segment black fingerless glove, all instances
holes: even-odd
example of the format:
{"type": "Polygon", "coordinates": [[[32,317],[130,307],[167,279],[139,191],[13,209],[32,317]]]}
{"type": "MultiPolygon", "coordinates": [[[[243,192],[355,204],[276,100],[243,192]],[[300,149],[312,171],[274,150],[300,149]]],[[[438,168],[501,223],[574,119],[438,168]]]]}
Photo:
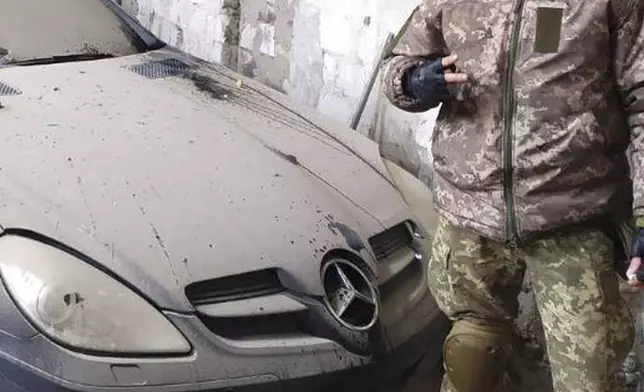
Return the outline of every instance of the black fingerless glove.
{"type": "Polygon", "coordinates": [[[427,61],[420,65],[413,67],[405,74],[403,82],[403,88],[405,95],[418,100],[432,108],[436,107],[442,102],[451,97],[446,83],[442,61],[439,59],[427,61]]]}

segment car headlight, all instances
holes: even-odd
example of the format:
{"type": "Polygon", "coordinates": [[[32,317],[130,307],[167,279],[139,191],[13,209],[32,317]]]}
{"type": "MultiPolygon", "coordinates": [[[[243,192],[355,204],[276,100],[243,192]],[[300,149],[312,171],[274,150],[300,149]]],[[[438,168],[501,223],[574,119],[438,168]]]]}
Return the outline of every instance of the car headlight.
{"type": "Polygon", "coordinates": [[[189,352],[191,347],[184,337],[165,316],[140,296],[102,271],[62,250],[38,241],[15,235],[0,236],[0,273],[11,296],[25,316],[44,334],[63,345],[93,352],[115,354],[176,354],[189,352]]]}

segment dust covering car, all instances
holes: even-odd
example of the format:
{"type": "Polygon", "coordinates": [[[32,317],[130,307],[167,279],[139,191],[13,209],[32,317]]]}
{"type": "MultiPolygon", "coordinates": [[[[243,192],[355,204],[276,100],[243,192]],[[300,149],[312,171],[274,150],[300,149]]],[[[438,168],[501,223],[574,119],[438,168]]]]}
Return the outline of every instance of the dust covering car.
{"type": "MultiPolygon", "coordinates": [[[[381,157],[377,144],[272,90],[216,64],[210,64],[164,44],[110,0],[1,0],[0,27],[0,279],[0,392],[97,391],[162,391],[314,390],[358,380],[362,387],[410,369],[445,333],[447,325],[427,289],[425,275],[433,217],[432,199],[426,187],[399,166],[381,157]]],[[[440,357],[440,348],[429,353],[440,357]]]]}

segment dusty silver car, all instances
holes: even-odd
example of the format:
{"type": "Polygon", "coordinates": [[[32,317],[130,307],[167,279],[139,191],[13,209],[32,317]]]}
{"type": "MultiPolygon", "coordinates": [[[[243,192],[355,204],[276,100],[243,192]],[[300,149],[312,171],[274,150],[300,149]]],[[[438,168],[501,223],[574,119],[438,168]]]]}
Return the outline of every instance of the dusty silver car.
{"type": "MultiPolygon", "coordinates": [[[[110,0],[0,0],[0,228],[0,392],[96,391],[176,391],[237,390],[308,391],[359,379],[362,391],[370,384],[405,372],[443,338],[447,324],[427,290],[425,273],[433,215],[431,197],[426,187],[394,163],[381,158],[377,144],[270,89],[222,67],[202,61],[163,44],[110,0]]],[[[441,356],[438,348],[428,355],[441,356]]]]}

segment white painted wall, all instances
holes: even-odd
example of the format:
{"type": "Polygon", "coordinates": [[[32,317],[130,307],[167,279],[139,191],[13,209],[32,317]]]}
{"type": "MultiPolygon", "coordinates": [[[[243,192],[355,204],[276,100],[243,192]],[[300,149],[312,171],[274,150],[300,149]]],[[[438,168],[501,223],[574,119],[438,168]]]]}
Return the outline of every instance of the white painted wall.
{"type": "Polygon", "coordinates": [[[171,45],[176,46],[194,55],[213,62],[219,62],[221,58],[224,27],[228,22],[222,12],[222,0],[139,0],[129,2],[132,11],[145,26],[161,39],[171,45]]]}

